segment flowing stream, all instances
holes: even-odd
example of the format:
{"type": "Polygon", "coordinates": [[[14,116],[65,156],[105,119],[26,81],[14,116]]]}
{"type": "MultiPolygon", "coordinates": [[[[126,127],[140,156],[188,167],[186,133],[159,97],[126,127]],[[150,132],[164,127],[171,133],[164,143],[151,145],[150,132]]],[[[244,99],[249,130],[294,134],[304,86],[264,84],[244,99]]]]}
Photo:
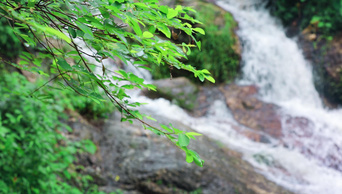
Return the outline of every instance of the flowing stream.
{"type": "Polygon", "coordinates": [[[292,117],[307,118],[310,122],[310,135],[305,135],[301,128],[283,127],[284,145],[275,140],[272,144],[266,144],[254,142],[236,133],[232,126],[237,124],[223,101],[214,101],[208,115],[201,118],[193,118],[187,114],[180,108],[163,99],[152,100],[137,95],[136,100],[150,103],[142,108],[146,111],[151,111],[171,119],[180,121],[192,127],[200,132],[220,141],[229,147],[242,152],[245,159],[255,166],[256,170],[263,174],[271,180],[297,193],[317,194],[322,193],[337,194],[342,192],[342,110],[329,111],[324,108],[313,83],[313,77],[310,65],[305,59],[295,40],[287,38],[284,30],[276,19],[272,18],[260,1],[244,0],[238,1],[223,0],[217,3],[222,8],[232,13],[239,24],[238,34],[242,45],[242,78],[236,82],[242,85],[256,85],[259,89],[259,98],[263,100],[280,106],[282,115],[288,115],[292,117]],[[256,156],[262,156],[263,161],[258,160],[256,156]]]}
{"type": "MultiPolygon", "coordinates": [[[[238,125],[224,102],[219,100],[212,103],[209,113],[205,117],[195,118],[188,115],[184,110],[164,99],[151,100],[143,96],[132,94],[132,100],[149,103],[141,108],[142,112],[151,112],[168,118],[172,120],[178,120],[204,134],[218,140],[227,146],[242,153],[245,159],[255,166],[256,170],[278,184],[283,186],[296,193],[315,194],[325,193],[334,194],[339,194],[342,190],[342,110],[325,110],[313,83],[312,71],[310,65],[305,59],[295,40],[287,38],[284,30],[276,19],[272,18],[259,0],[223,0],[217,3],[222,8],[232,13],[239,24],[238,34],[242,45],[242,78],[236,81],[242,85],[256,85],[259,89],[259,98],[267,102],[273,103],[281,107],[281,114],[293,117],[306,118],[309,122],[309,135],[299,127],[283,127],[284,138],[281,144],[277,139],[268,144],[254,142],[239,134],[231,126],[238,125]],[[262,155],[262,161],[259,160],[262,155]]],[[[141,76],[147,79],[152,79],[144,71],[141,76]]],[[[138,72],[131,67],[132,71],[138,72]]],[[[284,123],[286,118],[284,115],[284,123]]]]}
{"type": "MultiPolygon", "coordinates": [[[[280,175],[270,174],[270,172],[264,172],[270,179],[295,191],[301,193],[340,193],[342,190],[342,170],[341,166],[342,158],[342,119],[342,110],[329,111],[324,109],[318,94],[314,87],[311,66],[304,58],[302,52],[298,47],[295,41],[286,37],[284,30],[280,25],[278,21],[271,17],[261,1],[246,0],[242,1],[235,1],[223,0],[217,4],[232,13],[239,24],[238,34],[241,40],[243,48],[242,58],[243,70],[243,78],[237,82],[241,84],[251,84],[256,85],[260,88],[259,93],[259,97],[265,101],[274,103],[282,107],[282,112],[293,117],[307,118],[310,122],[310,135],[301,128],[289,128],[283,127],[284,140],[288,147],[291,153],[275,153],[271,154],[272,158],[281,163],[292,176],[286,178],[280,175]],[[300,144],[299,148],[295,144],[300,144]]],[[[273,152],[279,148],[274,148],[273,152]]]]}

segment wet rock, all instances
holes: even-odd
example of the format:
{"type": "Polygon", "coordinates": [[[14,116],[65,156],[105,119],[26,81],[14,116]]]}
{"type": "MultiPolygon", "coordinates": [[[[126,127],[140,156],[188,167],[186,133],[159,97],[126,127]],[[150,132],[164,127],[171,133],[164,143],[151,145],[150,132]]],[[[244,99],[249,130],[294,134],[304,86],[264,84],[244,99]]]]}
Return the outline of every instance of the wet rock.
{"type": "MultiPolygon", "coordinates": [[[[175,146],[168,142],[165,138],[154,135],[144,130],[137,124],[119,123],[120,115],[116,115],[107,122],[102,133],[103,137],[99,143],[100,150],[103,160],[101,166],[108,181],[108,187],[117,187],[124,188],[141,193],[179,193],[195,191],[200,191],[206,193],[291,193],[269,181],[261,175],[255,172],[253,167],[248,163],[243,161],[240,154],[227,148],[223,148],[212,140],[206,137],[197,138],[195,144],[191,145],[193,149],[197,150],[205,161],[205,166],[201,168],[193,164],[189,164],[185,162],[185,154],[175,146]]],[[[191,132],[190,128],[179,123],[171,121],[175,126],[191,132]]],[[[160,121],[167,121],[162,118],[156,118],[160,121]]]]}
{"type": "Polygon", "coordinates": [[[233,84],[221,87],[221,91],[225,95],[227,104],[237,122],[249,128],[248,129],[230,124],[237,132],[254,141],[267,143],[271,142],[267,135],[269,135],[279,143],[289,149],[293,149],[297,150],[307,157],[315,160],[323,165],[337,170],[342,171],[342,158],[340,151],[342,148],[342,144],[333,143],[337,141],[325,135],[324,131],[326,126],[319,128],[310,119],[303,117],[296,117],[289,115],[280,114],[279,107],[273,104],[263,102],[255,97],[257,90],[256,86],[240,86],[233,84]]]}
{"type": "Polygon", "coordinates": [[[289,131],[289,133],[294,135],[297,137],[304,137],[308,138],[312,136],[313,135],[313,131],[312,130],[314,127],[314,123],[310,120],[306,118],[302,117],[292,117],[287,115],[285,119],[285,123],[283,124],[283,128],[289,131]]]}
{"type": "Polygon", "coordinates": [[[336,107],[336,104],[342,104],[342,83],[340,79],[342,72],[342,34],[335,35],[332,41],[328,41],[320,36],[310,31],[310,27],[304,30],[299,37],[299,43],[301,47],[306,58],[312,63],[314,71],[315,85],[318,91],[328,100],[326,105],[331,108],[336,107]]]}
{"type": "Polygon", "coordinates": [[[177,77],[179,78],[169,79],[163,79],[154,81],[153,84],[157,87],[157,91],[147,90],[144,91],[143,94],[150,98],[154,99],[157,98],[164,98],[169,100],[173,102],[181,107],[186,109],[189,110],[193,110],[195,106],[195,102],[197,98],[198,91],[198,87],[194,84],[188,79],[184,77],[177,77]]]}
{"type": "MultiPolygon", "coordinates": [[[[334,143],[337,141],[328,136],[322,131],[328,130],[324,126],[316,128],[318,127],[310,120],[306,118],[302,117],[291,117],[287,115],[284,117],[283,130],[284,135],[283,140],[287,147],[291,149],[296,149],[304,155],[309,158],[315,159],[316,160],[323,165],[337,170],[342,172],[342,155],[339,153],[342,148],[342,143],[334,143]]],[[[337,131],[340,129],[335,129],[337,131]]]]}
{"type": "Polygon", "coordinates": [[[207,115],[210,107],[213,103],[213,102],[218,100],[223,101],[224,101],[224,97],[220,90],[219,91],[219,87],[213,86],[199,86],[199,92],[198,92],[196,100],[194,109],[190,112],[188,113],[195,117],[199,117],[207,115]]]}
{"type": "Polygon", "coordinates": [[[234,117],[237,122],[252,129],[260,131],[265,133],[275,138],[280,139],[282,136],[281,118],[278,113],[279,107],[273,104],[263,102],[255,97],[257,90],[256,86],[239,86],[234,84],[230,84],[220,88],[226,99],[226,102],[234,117]]]}

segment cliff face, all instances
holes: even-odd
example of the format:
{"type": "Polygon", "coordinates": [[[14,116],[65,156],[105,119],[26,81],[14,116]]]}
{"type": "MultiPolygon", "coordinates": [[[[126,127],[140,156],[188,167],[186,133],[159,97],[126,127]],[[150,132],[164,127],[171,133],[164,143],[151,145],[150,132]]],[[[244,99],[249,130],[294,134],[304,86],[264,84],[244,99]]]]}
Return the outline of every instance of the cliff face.
{"type": "Polygon", "coordinates": [[[306,29],[301,32],[299,39],[299,43],[303,50],[305,57],[312,63],[315,76],[315,84],[317,89],[320,93],[327,101],[330,105],[334,106],[342,104],[342,83],[341,79],[342,71],[342,33],[335,35],[331,41],[327,41],[327,40],[310,32],[310,29],[306,29]]]}

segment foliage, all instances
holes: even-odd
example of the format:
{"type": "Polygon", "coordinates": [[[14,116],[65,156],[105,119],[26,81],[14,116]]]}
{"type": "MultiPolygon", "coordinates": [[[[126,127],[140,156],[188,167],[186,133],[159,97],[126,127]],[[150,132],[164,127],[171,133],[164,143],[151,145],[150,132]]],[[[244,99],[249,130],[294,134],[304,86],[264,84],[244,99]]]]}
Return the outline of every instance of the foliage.
{"type": "Polygon", "coordinates": [[[327,36],[332,35],[342,29],[342,2],[339,0],[324,0],[326,1],[318,0],[271,0],[269,1],[273,9],[273,13],[281,19],[286,26],[290,25],[293,21],[299,22],[302,29],[308,27],[310,24],[312,29],[314,27],[315,33],[319,33],[327,36]]]}
{"type": "MultiPolygon", "coordinates": [[[[53,89],[56,88],[56,84],[51,84],[45,87],[53,88],[52,90],[47,91],[43,94],[37,94],[33,93],[34,96],[39,99],[43,99],[49,97],[46,100],[59,105],[59,106],[64,107],[68,109],[76,111],[88,119],[95,119],[108,118],[109,113],[111,113],[114,108],[113,104],[108,101],[104,101],[100,104],[95,102],[89,98],[85,96],[76,95],[72,89],[68,88],[64,90],[59,90],[58,94],[53,89]]],[[[42,85],[47,81],[42,80],[36,85],[42,85]]],[[[101,93],[98,88],[94,88],[94,91],[101,93]]]]}
{"type": "MultiPolygon", "coordinates": [[[[237,25],[231,14],[224,11],[215,5],[207,3],[201,3],[198,7],[195,18],[203,22],[203,27],[205,31],[206,35],[198,34],[196,36],[202,43],[202,50],[193,50],[188,57],[187,63],[191,63],[198,69],[207,69],[218,83],[228,82],[234,79],[238,75],[240,58],[233,48],[236,43],[236,38],[234,34],[234,30],[237,25]]],[[[153,66],[152,68],[153,77],[158,79],[170,77],[170,69],[163,69],[157,66],[153,66]]],[[[173,70],[171,71],[172,77],[185,76],[189,76],[189,72],[173,70]]],[[[192,79],[196,82],[199,79],[192,79]]]]}
{"type": "Polygon", "coordinates": [[[0,54],[6,57],[8,57],[10,58],[18,55],[21,50],[22,50],[21,43],[16,36],[14,32],[12,27],[9,24],[7,20],[7,19],[2,17],[1,19],[0,17],[0,54]]]}
{"type": "MultiPolygon", "coordinates": [[[[36,86],[28,82],[25,77],[17,73],[1,75],[0,86],[0,93],[1,97],[0,110],[0,193],[82,193],[86,188],[96,193],[96,188],[89,184],[90,176],[83,176],[70,169],[75,159],[74,153],[88,151],[86,152],[94,153],[96,149],[95,145],[90,141],[76,142],[69,142],[62,134],[62,128],[70,128],[59,121],[60,117],[66,117],[62,111],[64,108],[56,104],[48,103],[39,100],[28,96],[36,86]],[[72,186],[70,182],[76,182],[79,188],[72,186]]],[[[44,93],[40,89],[39,93],[44,93]]]]}
{"type": "Polygon", "coordinates": [[[226,13],[222,14],[218,8],[214,7],[215,5],[210,4],[200,8],[196,18],[204,22],[204,28],[206,32],[206,36],[198,35],[198,37],[202,42],[202,51],[194,50],[188,58],[190,63],[196,64],[196,67],[208,69],[212,74],[216,81],[221,83],[233,80],[237,76],[239,68],[240,58],[233,48],[236,42],[236,38],[238,38],[234,36],[234,30],[237,24],[230,13],[226,13]],[[220,17],[223,19],[223,26],[219,26],[212,21],[220,17]]]}
{"type": "Polygon", "coordinates": [[[65,89],[70,88],[78,94],[86,97],[100,104],[109,99],[122,113],[122,121],[132,122],[132,119],[139,120],[145,128],[159,135],[163,135],[181,149],[185,151],[187,155],[186,161],[195,163],[203,167],[203,161],[196,152],[187,148],[190,139],[195,139],[194,135],[185,132],[170,126],[155,127],[142,119],[152,119],[133,108],[141,105],[141,103],[130,101],[126,90],[137,88],[146,88],[155,90],[154,86],[146,83],[140,78],[134,74],[121,69],[114,72],[102,65],[102,73],[96,73],[93,69],[95,64],[89,61],[90,58],[96,60],[101,65],[102,61],[108,58],[119,58],[125,63],[132,60],[137,68],[149,69],[146,64],[163,66],[186,70],[192,73],[202,81],[206,79],[212,82],[215,82],[207,70],[198,70],[179,61],[180,58],[188,58],[179,46],[186,50],[196,46],[200,47],[201,43],[195,39],[194,33],[204,33],[203,30],[192,25],[200,22],[187,14],[195,11],[191,8],[179,6],[172,8],[165,6],[160,6],[157,0],[142,0],[138,1],[128,0],[106,0],[82,1],[66,0],[62,1],[50,0],[45,1],[39,0],[7,0],[0,3],[0,16],[16,23],[14,28],[27,30],[34,38],[23,33],[17,35],[30,47],[41,46],[45,52],[33,53],[25,52],[21,54],[22,61],[14,66],[44,75],[55,74],[59,75],[63,81],[59,81],[59,89],[65,89]],[[195,45],[187,44],[181,44],[177,45],[158,36],[162,34],[169,38],[171,37],[170,27],[180,30],[194,40],[195,45]],[[50,58],[49,72],[43,72],[41,66],[43,58],[50,58]],[[59,48],[63,43],[72,47],[73,51],[66,51],[59,48]],[[102,89],[107,98],[95,91],[94,86],[102,89]],[[93,48],[89,52],[83,49],[86,47],[93,48]],[[70,59],[74,61],[74,65],[69,64],[70,59]]]}

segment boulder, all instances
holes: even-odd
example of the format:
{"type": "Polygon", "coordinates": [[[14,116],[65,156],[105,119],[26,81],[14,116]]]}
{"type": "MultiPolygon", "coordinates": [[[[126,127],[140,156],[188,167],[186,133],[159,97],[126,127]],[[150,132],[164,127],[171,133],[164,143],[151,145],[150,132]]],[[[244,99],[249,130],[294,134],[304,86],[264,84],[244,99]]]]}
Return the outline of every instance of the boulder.
{"type": "Polygon", "coordinates": [[[220,87],[220,89],[226,98],[226,102],[234,117],[236,121],[243,125],[255,130],[263,132],[279,140],[282,136],[281,118],[278,113],[279,107],[276,105],[269,103],[262,102],[261,100],[257,99],[255,95],[258,89],[254,86],[239,86],[235,84],[231,84],[220,87]]]}
{"type": "MultiPolygon", "coordinates": [[[[204,167],[199,167],[194,164],[188,164],[185,160],[185,155],[183,151],[179,149],[163,137],[158,136],[143,129],[139,123],[128,124],[128,122],[120,123],[120,113],[115,112],[101,128],[96,128],[81,118],[73,118],[69,120],[69,125],[74,128],[75,134],[69,136],[73,139],[79,139],[80,132],[82,131],[95,142],[98,148],[97,153],[94,155],[78,155],[78,164],[85,166],[83,173],[91,175],[100,189],[106,192],[111,192],[119,189],[124,193],[178,193],[197,192],[207,194],[218,193],[292,193],[268,180],[263,176],[257,173],[249,163],[243,160],[241,154],[224,147],[215,141],[203,136],[200,137],[190,145],[191,149],[197,150],[205,161],[204,167]]],[[[152,115],[162,123],[171,122],[176,127],[180,128],[187,131],[192,131],[192,129],[180,123],[152,115]]]]}
{"type": "MultiPolygon", "coordinates": [[[[103,129],[103,137],[99,143],[100,152],[102,157],[101,167],[107,178],[109,187],[118,187],[140,193],[180,193],[196,191],[204,193],[291,193],[271,182],[261,175],[255,172],[253,167],[242,159],[241,154],[227,148],[223,148],[212,140],[204,136],[200,137],[190,145],[192,149],[197,150],[205,161],[205,166],[201,168],[193,164],[188,164],[185,160],[185,155],[183,151],[179,149],[164,138],[143,130],[139,123],[135,123],[132,125],[128,123],[119,123],[120,115],[117,114],[110,118],[103,129]]],[[[175,127],[181,128],[188,131],[192,131],[190,128],[179,123],[171,121],[175,127]]],[[[170,122],[169,120],[154,116],[158,121],[170,122]]]]}
{"type": "Polygon", "coordinates": [[[320,36],[317,35],[311,32],[309,27],[308,29],[303,30],[299,37],[299,44],[301,47],[306,58],[310,61],[313,66],[315,77],[315,86],[322,96],[326,98],[324,101],[328,107],[333,108],[338,104],[342,105],[342,84],[341,80],[342,72],[342,35],[341,33],[334,36],[332,41],[328,41],[320,36]]]}
{"type": "Polygon", "coordinates": [[[184,77],[177,77],[179,78],[169,79],[164,79],[153,81],[153,84],[157,87],[157,91],[147,90],[143,91],[143,94],[148,97],[153,99],[158,98],[164,98],[169,100],[173,102],[183,108],[187,110],[193,110],[195,106],[195,101],[197,100],[198,88],[195,84],[194,84],[188,79],[184,77]]]}

